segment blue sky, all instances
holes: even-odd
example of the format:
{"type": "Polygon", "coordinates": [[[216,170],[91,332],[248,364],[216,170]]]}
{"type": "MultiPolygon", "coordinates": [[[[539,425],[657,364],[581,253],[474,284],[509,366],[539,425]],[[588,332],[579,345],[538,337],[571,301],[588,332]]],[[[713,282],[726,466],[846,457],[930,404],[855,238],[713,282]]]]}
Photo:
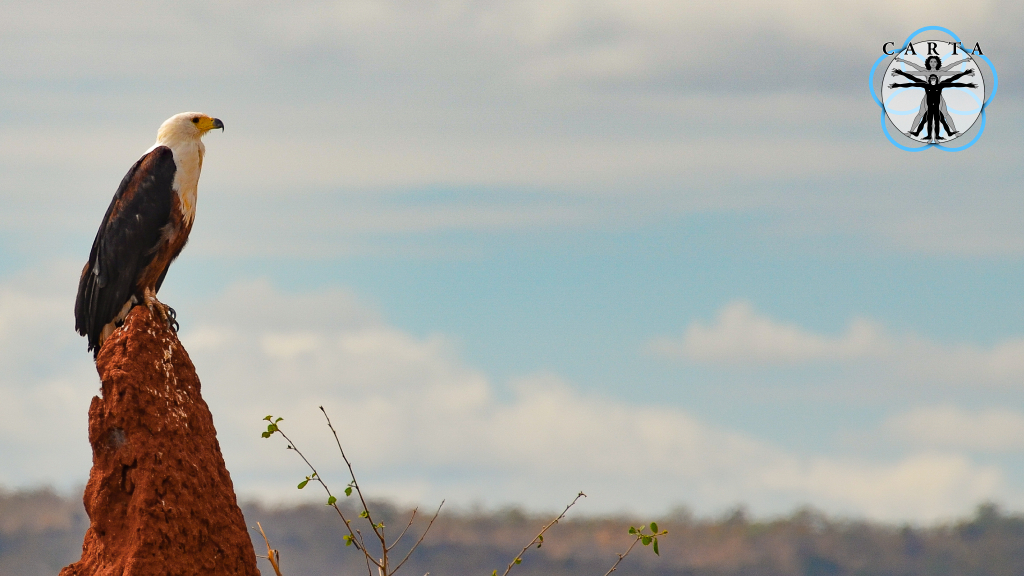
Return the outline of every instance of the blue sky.
{"type": "Polygon", "coordinates": [[[807,503],[835,514],[927,522],[966,512],[987,498],[1017,509],[1024,506],[1024,329],[1020,114],[1016,35],[1024,10],[1011,3],[868,3],[807,6],[800,2],[682,5],[672,2],[338,2],[334,3],[191,2],[73,7],[4,1],[0,37],[0,376],[2,486],[83,484],[90,465],[85,413],[98,381],[71,314],[77,276],[103,211],[125,170],[150,146],[162,119],[188,109],[223,118],[228,129],[208,136],[196,223],[189,245],[168,276],[160,297],[178,310],[183,340],[199,370],[238,492],[284,502],[309,496],[292,488],[304,472],[286,452],[258,437],[261,416],[279,413],[322,462],[334,461],[315,407],[323,403],[345,424],[346,442],[376,493],[404,501],[553,509],[583,489],[590,511],[664,512],[679,504],[710,515],[744,503],[758,514],[777,514],[807,503]],[[951,28],[969,44],[979,41],[1001,76],[982,141],[964,153],[902,153],[885,140],[865,80],[882,44],[933,23],[951,28]]]}

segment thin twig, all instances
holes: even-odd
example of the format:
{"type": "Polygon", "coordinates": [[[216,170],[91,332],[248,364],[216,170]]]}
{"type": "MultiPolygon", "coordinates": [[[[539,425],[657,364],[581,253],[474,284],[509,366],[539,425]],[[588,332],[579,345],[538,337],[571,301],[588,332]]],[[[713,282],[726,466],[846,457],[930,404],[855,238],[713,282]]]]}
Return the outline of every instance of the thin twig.
{"type": "Polygon", "coordinates": [[[275,572],[276,576],[282,576],[280,568],[280,558],[279,551],[272,548],[266,535],[259,521],[257,525],[267,547],[267,556],[265,558],[269,560],[275,572]]]}
{"type": "Polygon", "coordinates": [[[615,563],[604,576],[608,576],[614,572],[619,564],[631,551],[635,546],[642,538],[643,536],[638,534],[625,553],[618,554],[618,558],[615,563]]]}
{"type": "Polygon", "coordinates": [[[355,489],[362,505],[366,518],[380,542],[383,552],[381,562],[374,562],[379,568],[383,568],[386,576],[390,573],[387,570],[387,544],[382,529],[378,529],[371,516],[369,509],[355,476],[351,463],[345,454],[336,431],[330,419],[322,405],[318,407],[324,415],[330,429],[335,438],[340,453],[348,468],[352,481],[352,485],[355,489]]]}
{"type": "Polygon", "coordinates": [[[413,552],[421,543],[432,526],[432,525],[438,516],[441,509],[445,501],[443,499],[440,505],[428,524],[428,525],[421,536],[402,560],[391,573],[392,574],[396,573],[409,558],[413,552]]]}
{"type": "Polygon", "coordinates": [[[581,491],[576,497],[563,511],[560,515],[543,527],[541,531],[534,538],[530,543],[526,545],[518,555],[510,563],[502,576],[507,576],[517,562],[522,560],[522,555],[535,544],[543,542],[543,534],[551,527],[563,519],[570,508],[582,497],[587,496],[581,491]]]}
{"type": "MultiPolygon", "coordinates": [[[[351,543],[363,554],[369,576],[373,576],[371,565],[377,568],[378,576],[391,576],[400,569],[422,542],[437,518],[445,501],[442,501],[423,533],[394,570],[390,570],[389,553],[402,539],[414,523],[418,509],[414,509],[407,525],[390,546],[387,545],[385,527],[384,523],[377,524],[373,520],[367,503],[355,476],[353,467],[343,449],[338,434],[324,408],[319,406],[334,437],[340,453],[350,473],[351,482],[346,489],[346,496],[351,494],[353,488],[356,492],[363,507],[360,516],[367,520],[380,543],[382,553],[379,559],[370,554],[366,547],[365,541],[360,530],[352,527],[351,521],[346,518],[337,503],[337,499],[312,464],[281,429],[277,423],[282,419],[271,421],[272,426],[263,436],[267,437],[277,431],[288,441],[288,448],[297,452],[313,473],[299,487],[303,487],[307,482],[314,479],[322,486],[329,497],[328,505],[334,508],[344,523],[349,533],[345,538],[346,544],[351,543]]],[[[585,495],[581,493],[576,499],[585,495]]],[[[268,415],[267,420],[272,420],[268,415]]]]}
{"type": "MultiPolygon", "coordinates": [[[[368,572],[368,576],[372,576],[372,570],[370,566],[370,563],[372,559],[369,554],[367,554],[364,550],[364,554],[366,565],[368,572]]],[[[380,568],[379,564],[377,567],[379,572],[380,568]]]]}
{"type": "Polygon", "coordinates": [[[296,446],[296,445],[278,426],[276,431],[284,437],[288,443],[289,448],[298,453],[313,473],[310,479],[315,479],[324,489],[328,493],[329,497],[334,498],[335,502],[332,506],[336,511],[343,521],[356,548],[364,553],[368,561],[381,568],[381,564],[367,552],[361,535],[358,530],[353,530],[348,519],[346,519],[337,502],[326,483],[322,480],[318,472],[312,464],[296,446]]]}
{"type": "Polygon", "coordinates": [[[412,525],[418,512],[418,507],[412,511],[411,516],[406,526],[400,534],[392,543],[386,550],[389,551],[398,544],[407,532],[412,525]]]}

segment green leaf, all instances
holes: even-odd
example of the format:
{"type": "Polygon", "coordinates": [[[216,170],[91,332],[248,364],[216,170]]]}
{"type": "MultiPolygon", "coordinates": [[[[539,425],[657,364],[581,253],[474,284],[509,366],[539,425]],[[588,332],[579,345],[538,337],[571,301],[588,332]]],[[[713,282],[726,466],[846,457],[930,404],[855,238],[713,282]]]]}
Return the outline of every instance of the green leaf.
{"type": "Polygon", "coordinates": [[[263,420],[270,421],[272,420],[273,416],[271,415],[267,415],[267,416],[263,418],[263,420]]]}
{"type": "Polygon", "coordinates": [[[628,532],[631,535],[636,534],[636,528],[631,526],[628,532]]]}
{"type": "Polygon", "coordinates": [[[351,496],[352,492],[352,487],[347,487],[345,490],[345,495],[347,496],[351,496]]]}
{"type": "Polygon", "coordinates": [[[497,576],[497,570],[495,570],[492,572],[492,576],[497,576]]]}
{"type": "Polygon", "coordinates": [[[343,535],[343,538],[345,542],[345,545],[348,546],[352,545],[354,540],[352,536],[350,535],[343,535]]]}
{"type": "Polygon", "coordinates": [[[650,525],[651,530],[653,533],[657,533],[658,531],[658,526],[656,522],[652,522],[650,525]]]}
{"type": "Polygon", "coordinates": [[[283,420],[283,417],[279,417],[274,420],[274,422],[275,424],[283,420]]]}
{"type": "Polygon", "coordinates": [[[360,514],[359,516],[363,518],[368,518],[369,514],[367,510],[363,510],[360,514]]]}
{"type": "Polygon", "coordinates": [[[336,496],[331,495],[328,499],[327,504],[329,506],[331,506],[335,504],[337,500],[336,496]]]}
{"type": "Polygon", "coordinates": [[[522,560],[522,558],[521,557],[517,557],[514,561],[514,564],[519,565],[517,564],[521,564],[522,560]]]}
{"type": "Polygon", "coordinates": [[[309,480],[307,479],[300,482],[297,487],[298,489],[302,489],[307,485],[309,480]]]}
{"type": "Polygon", "coordinates": [[[644,546],[648,546],[652,541],[652,537],[648,536],[643,536],[641,539],[642,543],[644,546]]]}
{"type": "Polygon", "coordinates": [[[271,433],[269,432],[264,432],[260,435],[264,438],[269,438],[271,435],[271,433]]]}
{"type": "Polygon", "coordinates": [[[653,544],[653,550],[655,554],[660,556],[660,554],[658,544],[658,539],[654,537],[653,544]]]}
{"type": "Polygon", "coordinates": [[[538,537],[538,541],[542,543],[544,540],[544,538],[542,534],[539,534],[538,537]]]}

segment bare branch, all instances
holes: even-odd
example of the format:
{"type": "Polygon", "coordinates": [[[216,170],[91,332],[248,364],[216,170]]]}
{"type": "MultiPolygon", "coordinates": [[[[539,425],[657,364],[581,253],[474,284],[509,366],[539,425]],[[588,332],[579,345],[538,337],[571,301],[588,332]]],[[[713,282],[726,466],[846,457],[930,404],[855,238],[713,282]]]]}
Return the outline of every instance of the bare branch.
{"type": "MultiPolygon", "coordinates": [[[[401,568],[422,542],[436,520],[444,503],[442,501],[423,533],[401,561],[393,570],[390,568],[389,553],[403,538],[411,528],[419,510],[414,509],[407,524],[391,545],[387,545],[386,534],[386,527],[383,522],[374,522],[369,506],[356,478],[352,464],[345,453],[338,434],[324,408],[319,406],[334,437],[340,453],[348,469],[351,480],[345,491],[348,497],[354,489],[362,506],[359,516],[367,520],[381,547],[381,558],[369,552],[362,532],[352,526],[352,521],[346,517],[337,503],[338,499],[333,494],[314,466],[296,446],[294,442],[281,430],[278,424],[282,419],[272,420],[271,416],[265,417],[271,424],[263,435],[264,439],[276,432],[281,434],[288,443],[288,448],[299,454],[312,473],[298,487],[302,488],[311,480],[316,480],[323,488],[329,497],[327,504],[333,507],[344,523],[348,534],[344,536],[346,545],[354,545],[363,554],[369,576],[373,576],[374,572],[372,567],[376,567],[378,576],[391,576],[401,568]]],[[[583,495],[581,492],[577,499],[583,495]]]]}
{"type": "Polygon", "coordinates": [[[618,555],[618,559],[614,564],[604,576],[608,576],[614,572],[619,564],[631,551],[635,546],[642,538],[642,536],[638,534],[627,550],[623,553],[618,555]]]}
{"type": "Polygon", "coordinates": [[[269,560],[275,572],[276,576],[282,576],[280,568],[280,558],[279,551],[272,548],[266,535],[259,521],[257,525],[267,547],[267,557],[262,557],[269,560]]]}
{"type": "Polygon", "coordinates": [[[342,457],[348,468],[352,481],[352,485],[356,491],[366,515],[366,519],[370,524],[375,534],[378,538],[384,552],[382,562],[376,563],[378,567],[384,567],[386,571],[387,554],[386,556],[387,547],[384,535],[377,527],[370,514],[369,507],[366,502],[355,476],[351,463],[345,454],[336,431],[327,413],[323,406],[318,407],[324,415],[328,425],[333,434],[342,457]]]}
{"type": "Polygon", "coordinates": [[[406,526],[400,534],[386,550],[389,551],[398,544],[407,532],[412,525],[415,519],[418,512],[418,507],[412,511],[409,521],[406,526]]]}
{"type": "Polygon", "coordinates": [[[539,544],[543,542],[543,535],[548,529],[563,519],[570,508],[574,506],[581,497],[587,497],[581,490],[576,497],[563,511],[560,515],[543,527],[541,531],[534,538],[529,544],[527,544],[508,566],[502,576],[507,576],[514,566],[522,560],[522,555],[535,544],[539,544]]]}
{"type": "Polygon", "coordinates": [[[441,509],[445,501],[443,499],[440,505],[428,524],[428,525],[421,536],[398,565],[396,567],[391,574],[395,574],[408,559],[417,548],[424,539],[438,516],[441,509]]]}
{"type": "Polygon", "coordinates": [[[276,432],[281,434],[286,440],[289,448],[298,454],[312,471],[311,479],[315,479],[323,488],[328,495],[335,500],[335,503],[331,505],[336,511],[348,530],[353,543],[367,558],[368,562],[371,562],[380,569],[381,564],[367,552],[362,538],[358,531],[353,531],[349,520],[345,518],[344,514],[336,503],[336,498],[334,496],[313,465],[297,447],[294,441],[283,432],[278,425],[276,432]]]}
{"type": "MultiPolygon", "coordinates": [[[[372,571],[370,564],[371,560],[373,560],[369,554],[364,551],[364,555],[367,569],[369,576],[373,576],[372,571]]],[[[380,567],[381,566],[377,565],[378,572],[380,571],[380,567]]],[[[373,563],[376,565],[376,562],[373,563]]]]}

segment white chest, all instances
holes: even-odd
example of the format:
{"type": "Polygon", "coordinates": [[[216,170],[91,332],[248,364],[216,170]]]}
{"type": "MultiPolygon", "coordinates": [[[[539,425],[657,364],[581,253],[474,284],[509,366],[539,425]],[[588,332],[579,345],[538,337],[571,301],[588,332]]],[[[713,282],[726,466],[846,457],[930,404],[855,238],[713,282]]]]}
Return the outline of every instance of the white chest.
{"type": "Polygon", "coordinates": [[[196,146],[183,146],[173,149],[176,171],[172,188],[178,194],[179,206],[186,225],[194,220],[197,197],[197,186],[202,166],[204,147],[200,141],[196,146]]]}

